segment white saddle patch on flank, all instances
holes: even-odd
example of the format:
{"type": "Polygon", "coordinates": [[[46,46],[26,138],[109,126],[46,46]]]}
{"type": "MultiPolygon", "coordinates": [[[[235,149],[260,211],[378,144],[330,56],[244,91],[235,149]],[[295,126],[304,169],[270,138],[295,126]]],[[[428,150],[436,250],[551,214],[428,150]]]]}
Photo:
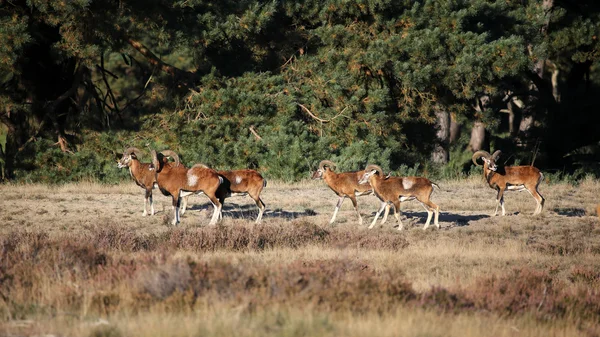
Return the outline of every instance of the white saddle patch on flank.
{"type": "Polygon", "coordinates": [[[242,181],[242,177],[238,176],[236,176],[235,179],[235,184],[240,184],[242,181]]]}
{"type": "Polygon", "coordinates": [[[413,183],[412,179],[403,179],[402,182],[403,187],[405,190],[409,189],[413,186],[414,182],[413,183]]]}
{"type": "Polygon", "coordinates": [[[401,196],[400,199],[400,201],[407,201],[415,199],[414,197],[407,197],[401,196]]]}
{"type": "Polygon", "coordinates": [[[373,193],[373,191],[371,190],[367,190],[369,191],[359,192],[355,191],[355,196],[360,196],[367,195],[373,193]]]}
{"type": "Polygon", "coordinates": [[[525,186],[523,185],[512,185],[507,187],[508,190],[513,190],[520,191],[525,189],[525,186]]]}
{"type": "Polygon", "coordinates": [[[197,184],[198,180],[198,176],[194,175],[192,172],[188,172],[187,174],[188,182],[188,186],[195,186],[197,184]]]}

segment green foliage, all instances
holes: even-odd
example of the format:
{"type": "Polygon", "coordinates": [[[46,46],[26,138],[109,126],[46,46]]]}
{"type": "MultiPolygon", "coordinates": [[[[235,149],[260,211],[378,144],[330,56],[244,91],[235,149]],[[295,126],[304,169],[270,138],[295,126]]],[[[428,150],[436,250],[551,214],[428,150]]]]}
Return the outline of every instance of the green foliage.
{"type": "Polygon", "coordinates": [[[45,169],[23,170],[18,170],[15,179],[26,182],[63,183],[74,181],[98,181],[108,183],[117,183],[130,175],[123,170],[118,170],[116,163],[116,154],[123,150],[121,145],[117,145],[111,134],[89,134],[84,140],[87,146],[73,153],[62,152],[58,146],[50,141],[43,140],[29,144],[23,155],[28,159],[21,162],[24,168],[34,168],[41,167],[45,169]]]}
{"type": "Polygon", "coordinates": [[[536,151],[536,163],[555,169],[568,162],[568,172],[594,170],[593,165],[584,165],[597,151],[582,159],[566,155],[599,141],[594,128],[599,120],[591,108],[600,89],[600,71],[598,65],[600,6],[592,4],[553,3],[550,9],[541,1],[512,2],[479,0],[457,1],[390,1],[340,0],[287,2],[247,0],[127,1],[31,1],[9,5],[0,19],[0,91],[0,121],[9,129],[0,163],[17,179],[57,182],[86,179],[114,182],[126,176],[115,169],[112,156],[127,146],[176,150],[186,165],[201,162],[216,168],[256,168],[272,179],[295,180],[303,178],[322,159],[335,160],[341,170],[358,170],[371,163],[406,174],[422,173],[442,177],[461,177],[471,169],[466,137],[448,147],[451,162],[441,168],[428,162],[437,143],[435,111],[448,111],[466,130],[475,122],[484,123],[492,148],[501,148],[513,163],[527,163],[536,151]],[[508,134],[505,116],[510,94],[522,102],[517,118],[536,117],[530,129],[508,134]],[[559,95],[553,91],[552,75],[558,83],[559,95]],[[56,147],[57,136],[64,148],[56,147]],[[555,137],[564,130],[566,137],[555,137]]]}

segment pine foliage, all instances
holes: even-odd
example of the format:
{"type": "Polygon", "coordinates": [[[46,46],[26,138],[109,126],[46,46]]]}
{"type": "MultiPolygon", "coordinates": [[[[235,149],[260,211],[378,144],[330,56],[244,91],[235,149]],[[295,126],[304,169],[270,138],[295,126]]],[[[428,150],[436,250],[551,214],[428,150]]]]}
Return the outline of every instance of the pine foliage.
{"type": "Polygon", "coordinates": [[[176,150],[186,164],[201,162],[216,168],[256,168],[269,177],[290,180],[302,179],[322,159],[334,160],[342,170],[357,170],[372,162],[388,170],[416,167],[442,172],[468,169],[468,133],[473,123],[484,123],[490,148],[501,148],[520,162],[539,150],[538,163],[545,169],[586,167],[599,154],[585,150],[599,145],[595,96],[600,90],[599,52],[600,6],[592,2],[459,0],[455,1],[331,0],[278,1],[238,0],[133,1],[12,1],[0,9],[0,114],[2,147],[0,164],[9,178],[55,182],[84,179],[114,182],[126,176],[114,167],[114,155],[128,146],[176,150]],[[438,110],[448,112],[462,128],[463,136],[451,144],[437,137],[438,110]],[[431,152],[443,142],[452,162],[444,169],[430,164],[431,152]],[[518,119],[509,129],[508,110],[518,119]],[[571,158],[570,153],[586,154],[571,158]]]}

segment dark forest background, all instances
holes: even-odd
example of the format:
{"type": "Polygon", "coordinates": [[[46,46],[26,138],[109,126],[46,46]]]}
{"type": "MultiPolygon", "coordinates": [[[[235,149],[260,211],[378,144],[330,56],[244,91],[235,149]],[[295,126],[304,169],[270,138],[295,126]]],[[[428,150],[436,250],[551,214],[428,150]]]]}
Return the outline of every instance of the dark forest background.
{"type": "Polygon", "coordinates": [[[551,177],[580,177],[600,173],[600,5],[598,1],[521,0],[484,1],[333,0],[277,1],[237,0],[202,1],[124,0],[26,0],[0,1],[0,163],[2,180],[57,182],[87,180],[116,183],[128,175],[116,169],[115,156],[131,145],[147,151],[143,161],[149,161],[148,150],[169,148],[179,153],[186,164],[201,162],[217,168],[257,168],[267,177],[291,181],[307,177],[309,172],[321,159],[335,160],[341,170],[356,170],[371,162],[402,174],[416,173],[449,178],[462,176],[470,171],[473,150],[503,150],[502,164],[529,164],[533,162],[551,177]]]}

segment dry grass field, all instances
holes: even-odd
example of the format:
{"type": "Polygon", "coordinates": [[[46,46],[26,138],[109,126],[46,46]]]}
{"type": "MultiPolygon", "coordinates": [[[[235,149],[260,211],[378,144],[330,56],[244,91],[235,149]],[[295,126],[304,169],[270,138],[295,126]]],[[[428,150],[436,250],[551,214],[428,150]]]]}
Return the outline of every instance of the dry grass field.
{"type": "Polygon", "coordinates": [[[422,230],[427,212],[416,202],[403,202],[403,221],[408,230],[396,231],[394,217],[370,230],[366,229],[379,204],[375,196],[359,197],[359,207],[366,223],[359,227],[351,202],[346,199],[333,226],[328,224],[338,198],[321,181],[286,184],[270,181],[262,196],[268,208],[261,225],[253,225],[257,212],[253,201],[245,196],[227,199],[223,221],[219,226],[207,226],[212,210],[204,196],[190,196],[191,207],[177,228],[169,226],[171,201],[155,190],[156,216],[143,217],[143,191],[132,183],[113,186],[81,183],[56,187],[37,185],[0,185],[0,336],[516,336],[600,336],[600,224],[595,211],[600,199],[600,182],[588,179],[577,185],[543,183],[540,189],[547,201],[541,216],[531,216],[536,204],[527,192],[506,192],[505,199],[508,216],[492,217],[496,194],[478,177],[459,181],[442,181],[431,199],[441,207],[441,229],[422,230]]]}

